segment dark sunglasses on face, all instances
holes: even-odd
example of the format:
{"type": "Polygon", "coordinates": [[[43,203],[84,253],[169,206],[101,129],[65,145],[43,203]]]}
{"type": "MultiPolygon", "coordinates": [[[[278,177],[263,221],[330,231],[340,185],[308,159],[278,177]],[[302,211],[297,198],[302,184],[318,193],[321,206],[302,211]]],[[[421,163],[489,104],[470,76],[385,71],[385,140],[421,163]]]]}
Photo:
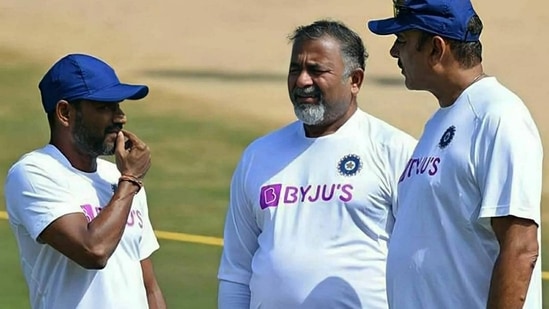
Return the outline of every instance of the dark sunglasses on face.
{"type": "Polygon", "coordinates": [[[409,9],[405,6],[404,5],[405,0],[393,0],[393,11],[395,19],[398,15],[407,11],[409,11],[409,9]]]}

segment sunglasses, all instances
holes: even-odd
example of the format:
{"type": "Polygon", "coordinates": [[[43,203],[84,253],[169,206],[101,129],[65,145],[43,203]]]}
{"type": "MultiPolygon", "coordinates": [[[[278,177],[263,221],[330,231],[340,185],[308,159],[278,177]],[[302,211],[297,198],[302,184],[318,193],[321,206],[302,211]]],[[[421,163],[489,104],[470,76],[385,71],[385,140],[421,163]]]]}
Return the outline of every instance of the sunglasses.
{"type": "Polygon", "coordinates": [[[405,0],[393,0],[393,11],[395,19],[400,14],[409,11],[409,10],[410,9],[405,6],[404,5],[405,0]]]}

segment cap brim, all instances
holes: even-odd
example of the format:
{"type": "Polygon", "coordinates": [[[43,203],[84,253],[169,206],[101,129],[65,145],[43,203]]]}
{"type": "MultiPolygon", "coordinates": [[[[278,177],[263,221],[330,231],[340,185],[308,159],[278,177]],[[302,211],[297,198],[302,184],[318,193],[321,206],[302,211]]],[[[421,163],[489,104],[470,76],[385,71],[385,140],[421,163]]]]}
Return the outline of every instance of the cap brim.
{"type": "Polygon", "coordinates": [[[148,87],[144,85],[132,85],[120,83],[120,84],[107,88],[102,89],[79,99],[83,99],[101,102],[120,102],[126,100],[138,100],[146,97],[149,91],[148,87]]]}
{"type": "Polygon", "coordinates": [[[408,30],[412,29],[413,27],[409,21],[401,20],[403,19],[398,20],[394,18],[386,18],[388,19],[377,20],[373,20],[368,22],[368,27],[370,31],[376,34],[381,35],[387,35],[399,33],[408,30]]]}

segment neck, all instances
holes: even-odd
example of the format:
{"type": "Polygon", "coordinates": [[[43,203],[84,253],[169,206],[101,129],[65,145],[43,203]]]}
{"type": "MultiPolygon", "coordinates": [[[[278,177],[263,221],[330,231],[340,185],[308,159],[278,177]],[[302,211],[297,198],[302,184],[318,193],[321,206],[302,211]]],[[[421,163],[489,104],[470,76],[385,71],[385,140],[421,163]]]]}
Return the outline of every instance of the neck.
{"type": "Polygon", "coordinates": [[[49,143],[57,148],[67,159],[71,165],[73,167],[78,170],[89,173],[96,171],[97,167],[97,157],[91,157],[88,155],[84,154],[80,151],[72,144],[69,142],[64,142],[59,139],[51,138],[49,143]]]}
{"type": "Polygon", "coordinates": [[[483,71],[482,65],[479,65],[467,70],[457,70],[451,74],[446,74],[443,78],[439,78],[437,88],[430,91],[435,95],[439,102],[440,107],[447,107],[453,105],[454,103],[464,90],[481,79],[487,76],[483,71]]]}

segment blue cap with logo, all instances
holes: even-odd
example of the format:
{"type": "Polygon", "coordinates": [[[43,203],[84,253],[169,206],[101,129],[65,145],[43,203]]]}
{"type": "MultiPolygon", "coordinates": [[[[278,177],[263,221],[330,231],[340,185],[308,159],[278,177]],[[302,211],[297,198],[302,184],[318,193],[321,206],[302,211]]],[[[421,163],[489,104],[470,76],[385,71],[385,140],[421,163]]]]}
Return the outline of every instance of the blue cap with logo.
{"type": "Polygon", "coordinates": [[[393,0],[394,10],[394,17],[381,20],[373,20],[368,22],[368,28],[374,33],[380,35],[394,34],[413,29],[421,30],[448,38],[464,42],[471,42],[480,40],[480,33],[473,33],[467,29],[473,17],[478,16],[469,0],[393,0]]]}
{"type": "Polygon", "coordinates": [[[113,68],[103,61],[95,57],[84,54],[69,54],[57,61],[48,71],[39,83],[43,107],[46,113],[53,111],[60,100],[72,101],[77,100],[86,100],[102,102],[120,102],[124,100],[138,100],[143,98],[148,94],[149,90],[147,86],[143,85],[133,85],[121,83],[116,74],[113,68]]]}

